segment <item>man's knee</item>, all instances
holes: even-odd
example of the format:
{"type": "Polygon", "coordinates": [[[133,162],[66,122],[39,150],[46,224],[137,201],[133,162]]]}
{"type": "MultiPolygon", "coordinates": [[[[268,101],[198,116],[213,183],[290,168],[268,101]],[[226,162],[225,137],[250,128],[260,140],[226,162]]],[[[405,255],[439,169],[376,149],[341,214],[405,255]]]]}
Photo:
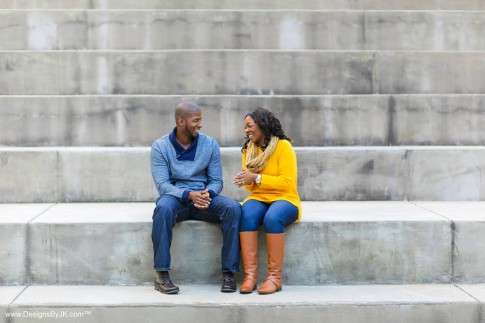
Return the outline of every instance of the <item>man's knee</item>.
{"type": "Polygon", "coordinates": [[[242,212],[240,204],[235,202],[233,205],[227,206],[226,218],[227,217],[228,217],[233,221],[241,222],[240,221],[242,212]]]}
{"type": "Polygon", "coordinates": [[[223,196],[219,196],[215,198],[213,202],[217,203],[217,207],[222,209],[222,210],[226,217],[239,221],[241,217],[241,204],[232,199],[223,196]]]}
{"type": "Polygon", "coordinates": [[[154,211],[153,219],[156,220],[161,221],[165,221],[167,220],[172,221],[176,216],[179,206],[179,202],[173,197],[162,197],[157,201],[155,210],[154,211]]]}

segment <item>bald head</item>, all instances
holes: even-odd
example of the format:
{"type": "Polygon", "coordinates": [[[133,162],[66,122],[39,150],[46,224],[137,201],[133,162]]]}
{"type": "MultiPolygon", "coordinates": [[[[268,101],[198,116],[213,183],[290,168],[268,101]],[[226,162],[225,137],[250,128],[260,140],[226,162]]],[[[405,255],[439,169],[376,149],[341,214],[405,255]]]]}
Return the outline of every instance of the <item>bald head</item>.
{"type": "Polygon", "coordinates": [[[180,118],[186,119],[188,117],[195,113],[201,114],[201,110],[200,108],[196,103],[186,101],[188,102],[182,102],[177,105],[175,111],[175,118],[176,122],[180,118]]]}
{"type": "Polygon", "coordinates": [[[176,106],[175,113],[175,118],[177,130],[177,136],[181,135],[191,138],[195,137],[198,133],[202,126],[202,113],[200,107],[194,102],[185,101],[180,103],[176,106]]]}

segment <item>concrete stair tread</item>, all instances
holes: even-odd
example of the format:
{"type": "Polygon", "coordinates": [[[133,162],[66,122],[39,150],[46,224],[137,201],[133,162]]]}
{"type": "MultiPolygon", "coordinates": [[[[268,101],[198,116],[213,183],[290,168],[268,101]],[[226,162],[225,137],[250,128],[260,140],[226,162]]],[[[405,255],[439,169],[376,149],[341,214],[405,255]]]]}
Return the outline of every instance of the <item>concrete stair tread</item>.
{"type": "Polygon", "coordinates": [[[404,145],[474,145],[485,144],[485,95],[461,95],[457,94],[435,95],[372,95],[342,95],[290,96],[280,95],[192,96],[180,97],[169,95],[112,95],[50,96],[0,96],[0,127],[2,131],[0,146],[131,146],[149,146],[158,135],[172,131],[173,125],[165,121],[173,116],[174,106],[183,99],[196,100],[204,110],[203,131],[217,139],[221,146],[238,146],[243,142],[242,118],[252,107],[261,106],[268,108],[277,115],[295,146],[343,146],[366,145],[374,146],[385,145],[397,146],[404,145]]]}
{"type": "Polygon", "coordinates": [[[52,8],[56,9],[60,8],[69,9],[106,9],[110,8],[117,9],[191,9],[234,9],[238,8],[247,9],[359,9],[409,9],[413,10],[426,9],[442,10],[451,9],[485,9],[485,5],[479,0],[469,0],[465,1],[447,0],[435,1],[437,0],[413,1],[405,0],[391,1],[381,0],[377,1],[373,0],[352,0],[342,1],[326,0],[322,1],[306,0],[297,1],[289,0],[282,1],[262,0],[238,0],[216,1],[212,0],[198,1],[188,1],[172,0],[156,1],[152,0],[138,1],[102,0],[90,1],[82,0],[60,1],[44,0],[34,1],[3,0],[0,3],[1,8],[15,8],[19,9],[30,8],[52,8]]]}
{"type": "MultiPolygon", "coordinates": [[[[303,218],[301,223],[290,226],[287,231],[287,252],[284,280],[290,285],[367,284],[416,284],[457,282],[462,283],[485,283],[483,268],[485,257],[481,251],[485,242],[485,202],[330,201],[326,202],[304,201],[303,206],[303,218]]],[[[150,237],[154,203],[71,203],[63,204],[17,205],[20,215],[17,222],[12,218],[16,208],[15,204],[0,204],[0,242],[3,246],[0,252],[8,261],[0,265],[0,284],[82,284],[137,285],[153,281],[153,257],[150,237]]],[[[214,283],[220,279],[220,230],[218,226],[199,221],[186,221],[176,225],[172,247],[174,278],[181,283],[214,283]]],[[[265,254],[264,239],[260,238],[260,261],[264,264],[265,254]]]]}
{"type": "Polygon", "coordinates": [[[195,51],[152,51],[146,52],[110,51],[100,52],[96,51],[0,52],[0,63],[8,67],[0,76],[0,94],[12,95],[45,94],[170,94],[339,94],[450,93],[485,93],[485,86],[479,81],[485,70],[484,52],[433,51],[429,52],[411,51],[302,51],[199,50],[195,51]],[[442,66],[447,66],[446,74],[451,78],[443,77],[442,66]],[[280,66],[292,67],[281,70],[280,66]],[[474,66],[465,70],[463,66],[474,66]],[[170,73],[172,78],[164,78],[170,73]],[[23,78],[27,74],[32,77],[23,78]]]}
{"type": "MultiPolygon", "coordinates": [[[[399,304],[404,305],[421,304],[464,303],[474,303],[478,302],[456,285],[448,284],[396,285],[320,286],[284,286],[283,291],[268,297],[261,296],[256,293],[249,295],[241,295],[237,293],[224,294],[219,292],[220,285],[180,285],[181,291],[178,296],[164,295],[154,290],[152,286],[75,286],[70,285],[52,286],[28,286],[11,305],[16,306],[157,306],[179,305],[202,306],[255,305],[277,306],[282,305],[318,305],[341,304],[365,305],[386,304],[399,304]]],[[[12,287],[0,287],[1,295],[6,288],[7,300],[22,288],[12,287]]],[[[469,285],[469,289],[481,294],[485,294],[485,285],[469,285]]]]}
{"type": "MultiPolygon", "coordinates": [[[[299,167],[299,191],[302,199],[311,201],[354,200],[391,200],[395,201],[412,200],[426,200],[453,201],[457,200],[478,201],[484,199],[485,187],[480,179],[480,174],[485,168],[485,146],[330,146],[326,147],[296,147],[299,167]]],[[[5,178],[0,184],[0,201],[4,203],[33,202],[152,202],[158,197],[150,172],[150,147],[0,147],[0,177],[5,178]]],[[[223,147],[221,151],[225,184],[223,194],[238,200],[245,198],[248,193],[231,183],[231,179],[241,169],[240,147],[223,147]]]]}
{"type": "MultiPolygon", "coordinates": [[[[219,285],[213,285],[181,285],[181,293],[177,295],[164,295],[154,291],[152,286],[126,286],[122,287],[102,286],[28,286],[25,290],[21,287],[8,292],[17,291],[16,299],[7,298],[8,303],[0,305],[0,313],[6,322],[31,322],[39,319],[34,315],[44,315],[43,318],[51,318],[58,322],[138,322],[198,322],[203,323],[248,322],[326,322],[330,323],[359,322],[387,323],[393,321],[408,323],[427,323],[431,322],[450,323],[479,323],[483,299],[476,299],[473,294],[482,295],[485,288],[482,284],[471,286],[472,293],[463,291],[469,286],[445,285],[403,285],[399,286],[377,285],[347,286],[284,286],[283,291],[269,296],[262,296],[255,293],[248,295],[242,295],[238,293],[224,294],[219,292],[219,285]],[[75,315],[76,320],[66,315],[75,315]]],[[[0,288],[1,295],[5,288],[0,288]]]]}
{"type": "MultiPolygon", "coordinates": [[[[411,202],[401,201],[303,201],[303,215],[302,222],[385,222],[394,221],[409,222],[420,221],[424,222],[433,221],[474,221],[485,222],[485,201],[459,201],[455,202],[417,201],[411,202]]],[[[114,223],[150,222],[155,203],[136,203],[63,203],[55,204],[51,203],[27,204],[0,204],[0,224],[15,223],[53,223],[62,224],[85,223],[114,223]]]]}

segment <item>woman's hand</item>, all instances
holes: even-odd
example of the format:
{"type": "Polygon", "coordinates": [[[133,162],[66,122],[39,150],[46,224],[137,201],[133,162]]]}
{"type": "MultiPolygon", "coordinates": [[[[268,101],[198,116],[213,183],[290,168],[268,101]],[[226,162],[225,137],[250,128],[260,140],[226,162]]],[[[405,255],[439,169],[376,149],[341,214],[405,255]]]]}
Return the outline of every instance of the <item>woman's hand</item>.
{"type": "Polygon", "coordinates": [[[257,175],[258,174],[252,173],[252,172],[248,170],[245,170],[240,172],[234,177],[233,182],[234,184],[240,186],[252,184],[255,182],[257,175]]]}

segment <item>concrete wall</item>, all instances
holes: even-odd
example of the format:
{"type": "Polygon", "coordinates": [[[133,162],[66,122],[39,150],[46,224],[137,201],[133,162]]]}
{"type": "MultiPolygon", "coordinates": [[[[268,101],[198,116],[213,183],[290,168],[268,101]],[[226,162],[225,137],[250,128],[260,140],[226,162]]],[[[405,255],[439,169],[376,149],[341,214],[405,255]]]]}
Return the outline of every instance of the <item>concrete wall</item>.
{"type": "Polygon", "coordinates": [[[0,12],[0,26],[4,32],[0,36],[0,49],[31,50],[106,49],[274,49],[387,50],[484,50],[485,46],[481,33],[485,25],[485,19],[480,11],[421,11],[417,12],[401,11],[206,11],[196,10],[164,11],[6,11],[0,12]]]}
{"type": "Polygon", "coordinates": [[[481,145],[485,140],[485,95],[422,95],[292,96],[136,96],[6,96],[0,97],[0,127],[2,131],[0,145],[15,146],[148,146],[163,133],[169,133],[174,127],[173,114],[175,105],[184,99],[197,101],[203,109],[203,131],[217,139],[221,146],[240,146],[244,140],[243,121],[244,115],[260,105],[273,111],[296,146],[367,145],[481,145]]]}
{"type": "MultiPolygon", "coordinates": [[[[296,148],[298,159],[299,190],[302,200],[317,201],[338,200],[484,200],[485,182],[479,177],[485,166],[485,150],[480,147],[404,147],[340,147],[318,148],[296,148]]],[[[153,201],[157,195],[151,178],[148,148],[54,148],[0,148],[0,176],[6,180],[0,181],[0,199],[3,203],[14,202],[118,202],[153,201]]],[[[240,169],[240,148],[222,148],[222,155],[225,186],[223,193],[235,199],[241,199],[248,194],[231,183],[232,178],[240,169]]]]}

